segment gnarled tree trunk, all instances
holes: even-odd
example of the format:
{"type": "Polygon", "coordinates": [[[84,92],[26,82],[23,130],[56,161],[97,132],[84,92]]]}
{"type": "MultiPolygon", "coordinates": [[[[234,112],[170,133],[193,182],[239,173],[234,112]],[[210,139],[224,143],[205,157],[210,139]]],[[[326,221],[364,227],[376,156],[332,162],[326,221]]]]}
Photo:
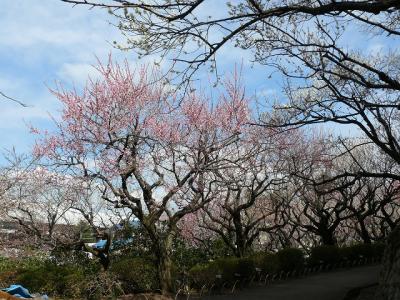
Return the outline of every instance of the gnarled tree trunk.
{"type": "Polygon", "coordinates": [[[165,238],[158,241],[155,252],[157,256],[157,261],[158,275],[161,291],[163,295],[168,295],[173,292],[172,275],[172,262],[171,255],[173,235],[169,234],[165,238]]]}
{"type": "Polygon", "coordinates": [[[378,292],[377,299],[388,300],[396,300],[400,299],[400,228],[398,225],[389,236],[388,238],[383,260],[383,269],[380,275],[379,289],[378,292]]]}

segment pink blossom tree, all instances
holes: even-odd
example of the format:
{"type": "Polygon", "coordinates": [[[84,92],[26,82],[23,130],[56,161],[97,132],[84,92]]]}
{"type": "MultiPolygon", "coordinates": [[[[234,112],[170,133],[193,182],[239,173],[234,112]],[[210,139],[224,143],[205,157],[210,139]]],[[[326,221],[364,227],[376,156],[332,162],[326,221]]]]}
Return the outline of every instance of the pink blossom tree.
{"type": "Polygon", "coordinates": [[[213,196],[215,200],[206,204],[197,215],[199,226],[212,232],[222,239],[235,256],[242,257],[248,254],[254,243],[262,233],[267,233],[282,225],[276,212],[280,204],[271,197],[273,192],[285,179],[286,174],[284,173],[286,162],[283,154],[292,143],[296,133],[289,131],[283,135],[273,130],[255,127],[248,131],[236,145],[236,149],[229,154],[229,166],[214,173],[213,196]]]}
{"type": "Polygon", "coordinates": [[[73,207],[83,195],[81,182],[77,182],[74,177],[54,172],[40,165],[38,161],[27,155],[17,155],[14,151],[5,156],[7,163],[2,169],[2,181],[6,188],[2,192],[0,199],[0,212],[1,220],[13,228],[14,233],[4,240],[2,246],[6,249],[15,249],[19,251],[24,251],[27,241],[31,249],[42,251],[51,251],[57,248],[75,246],[77,234],[75,225],[80,215],[73,211],[73,207]]]}
{"type": "Polygon", "coordinates": [[[189,240],[207,240],[207,237],[220,238],[235,256],[244,257],[254,247],[254,243],[258,240],[263,248],[267,247],[276,250],[277,246],[273,241],[285,239],[277,244],[284,247],[289,245],[288,240],[292,240],[294,235],[303,236],[299,230],[298,226],[291,226],[290,221],[286,216],[291,203],[298,193],[298,188],[292,184],[295,176],[300,175],[299,171],[306,172],[311,168],[315,168],[316,164],[325,165],[327,160],[322,151],[326,150],[321,142],[315,143],[316,139],[313,135],[309,136],[303,131],[296,129],[280,132],[274,129],[253,127],[244,133],[240,140],[235,145],[235,149],[231,146],[227,165],[212,174],[214,180],[211,186],[211,191],[207,194],[215,199],[209,202],[193,216],[187,216],[187,222],[181,225],[183,235],[189,240]]]}
{"type": "Polygon", "coordinates": [[[65,90],[61,86],[53,92],[63,105],[60,121],[55,121],[58,129],[55,133],[41,133],[34,150],[37,155],[43,155],[71,174],[96,181],[102,190],[101,197],[118,208],[129,209],[140,222],[148,233],[152,242],[152,248],[157,261],[158,273],[162,292],[167,293],[172,290],[171,269],[171,252],[172,242],[177,230],[177,224],[184,216],[195,212],[213,199],[204,195],[208,189],[210,172],[224,166],[224,156],[239,137],[249,119],[250,114],[247,100],[235,74],[232,80],[225,81],[225,90],[218,99],[211,99],[193,92],[181,98],[162,82],[156,70],[145,67],[132,71],[128,64],[120,65],[110,59],[106,65],[100,64],[96,67],[102,78],[98,80],[89,79],[82,92],[65,90]]]}

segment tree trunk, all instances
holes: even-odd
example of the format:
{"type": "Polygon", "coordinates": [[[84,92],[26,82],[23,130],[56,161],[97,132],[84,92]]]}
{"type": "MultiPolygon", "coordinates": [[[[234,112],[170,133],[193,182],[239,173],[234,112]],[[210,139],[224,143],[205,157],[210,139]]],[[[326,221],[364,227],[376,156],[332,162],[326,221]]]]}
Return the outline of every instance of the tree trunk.
{"type": "Polygon", "coordinates": [[[234,252],[235,256],[240,258],[244,257],[246,249],[246,238],[244,235],[243,228],[241,220],[240,211],[235,211],[235,212],[232,216],[233,221],[235,229],[235,240],[236,238],[235,244],[236,248],[234,252]]]}
{"type": "Polygon", "coordinates": [[[242,245],[236,244],[236,247],[235,256],[239,258],[243,258],[245,255],[246,251],[244,245],[242,245]]]}
{"type": "Polygon", "coordinates": [[[337,245],[337,241],[332,231],[328,230],[321,230],[320,233],[321,240],[323,245],[332,246],[333,246],[337,245]]]}
{"type": "Polygon", "coordinates": [[[367,229],[364,224],[361,224],[360,222],[360,234],[362,239],[365,244],[371,244],[372,242],[370,235],[367,229]]]}
{"type": "Polygon", "coordinates": [[[163,295],[169,295],[173,292],[172,275],[172,271],[171,273],[172,267],[171,253],[172,245],[172,236],[168,235],[165,240],[157,242],[157,252],[156,250],[157,260],[158,276],[160,284],[161,291],[163,295]]]}
{"type": "Polygon", "coordinates": [[[372,242],[370,235],[366,226],[365,223],[366,216],[365,216],[361,214],[357,214],[356,217],[359,227],[359,229],[356,228],[357,231],[363,241],[364,244],[371,244],[372,242]]]}
{"type": "Polygon", "coordinates": [[[240,258],[244,257],[247,249],[246,248],[246,241],[241,232],[236,232],[236,236],[235,251],[235,256],[239,258],[240,258]]]}
{"type": "Polygon", "coordinates": [[[383,269],[380,275],[380,280],[379,284],[378,297],[377,299],[388,300],[396,300],[400,299],[400,226],[397,226],[389,236],[387,242],[383,260],[383,269]]]}

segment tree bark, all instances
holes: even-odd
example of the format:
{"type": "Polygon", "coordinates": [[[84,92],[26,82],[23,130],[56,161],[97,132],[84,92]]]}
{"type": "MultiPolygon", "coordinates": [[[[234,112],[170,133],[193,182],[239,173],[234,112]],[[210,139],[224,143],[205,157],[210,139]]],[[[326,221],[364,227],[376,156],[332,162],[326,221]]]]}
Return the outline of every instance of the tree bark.
{"type": "Polygon", "coordinates": [[[328,229],[322,229],[324,230],[320,230],[319,234],[320,234],[321,241],[323,245],[333,246],[337,245],[337,241],[334,235],[333,231],[332,231],[328,229]]]}
{"type": "Polygon", "coordinates": [[[235,256],[239,258],[243,258],[244,257],[246,252],[246,248],[244,244],[245,243],[240,243],[239,241],[236,245],[236,247],[235,256]]]}
{"type": "Polygon", "coordinates": [[[359,221],[360,229],[360,234],[362,239],[365,244],[371,244],[372,242],[370,235],[363,221],[359,221]]]}
{"type": "Polygon", "coordinates": [[[165,239],[158,242],[156,248],[157,246],[156,256],[157,254],[157,261],[158,275],[161,291],[163,295],[169,295],[173,292],[172,275],[172,262],[171,258],[172,240],[172,236],[168,234],[165,239]]]}
{"type": "Polygon", "coordinates": [[[246,241],[246,239],[244,235],[243,229],[243,225],[241,219],[240,210],[236,210],[231,213],[235,231],[235,247],[236,245],[234,252],[235,256],[240,258],[244,256],[246,245],[245,247],[246,241]]]}
{"type": "Polygon", "coordinates": [[[377,299],[388,300],[396,300],[400,299],[400,228],[398,225],[389,236],[388,238],[386,247],[383,259],[383,269],[380,275],[379,287],[378,292],[377,299]]]}

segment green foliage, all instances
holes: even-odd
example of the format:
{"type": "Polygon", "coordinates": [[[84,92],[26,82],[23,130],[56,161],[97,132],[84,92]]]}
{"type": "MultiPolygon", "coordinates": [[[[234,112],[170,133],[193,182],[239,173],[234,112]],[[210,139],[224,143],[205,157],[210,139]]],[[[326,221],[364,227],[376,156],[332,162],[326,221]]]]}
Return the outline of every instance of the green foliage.
{"type": "Polygon", "coordinates": [[[253,262],[256,268],[263,269],[263,265],[264,257],[268,254],[264,252],[257,252],[255,253],[254,253],[249,257],[253,262]]]}
{"type": "Polygon", "coordinates": [[[16,259],[11,259],[3,257],[0,257],[0,273],[8,272],[9,271],[16,270],[18,266],[19,261],[15,260],[16,259]]]}
{"type": "Polygon", "coordinates": [[[186,245],[182,240],[176,239],[174,243],[173,254],[172,260],[173,260],[175,266],[180,270],[189,270],[194,266],[198,264],[203,264],[208,262],[209,258],[205,249],[197,247],[191,247],[186,245]]]}
{"type": "Polygon", "coordinates": [[[86,243],[89,243],[96,242],[96,234],[93,229],[90,225],[83,221],[82,221],[77,224],[76,228],[79,233],[79,239],[86,243]]]}
{"type": "Polygon", "coordinates": [[[238,259],[237,273],[239,273],[242,277],[247,278],[253,275],[255,271],[255,266],[256,268],[254,261],[250,258],[242,258],[238,259]]]}
{"type": "Polygon", "coordinates": [[[72,250],[67,248],[57,247],[51,252],[50,260],[58,265],[78,265],[85,266],[85,268],[91,268],[100,269],[100,265],[95,260],[89,259],[87,255],[84,251],[80,250],[72,250]]]}
{"type": "Polygon", "coordinates": [[[261,252],[254,254],[251,258],[254,263],[255,267],[260,268],[263,273],[272,274],[278,273],[281,271],[289,271],[302,268],[305,262],[304,254],[302,250],[293,248],[287,248],[275,253],[269,253],[261,252]]]}
{"type": "Polygon", "coordinates": [[[230,282],[234,281],[235,279],[235,273],[239,274],[239,259],[235,257],[228,257],[226,258],[221,258],[213,262],[217,267],[220,271],[220,273],[222,276],[223,281],[230,282]]]}
{"type": "Polygon", "coordinates": [[[252,259],[255,266],[256,267],[261,269],[263,273],[273,274],[279,272],[280,268],[279,260],[278,255],[270,253],[260,252],[255,254],[250,258],[252,259]]]}
{"type": "Polygon", "coordinates": [[[18,266],[18,261],[1,257],[0,258],[0,287],[4,287],[14,283],[18,274],[17,270],[18,266]]]}
{"type": "Polygon", "coordinates": [[[233,255],[232,251],[226,244],[222,239],[216,239],[209,241],[208,246],[209,258],[212,259],[216,259],[221,258],[228,257],[233,255]]]}
{"type": "Polygon", "coordinates": [[[16,261],[14,261],[10,259],[4,257],[0,257],[0,272],[9,271],[10,269],[15,268],[16,261]]]}
{"type": "Polygon", "coordinates": [[[221,258],[211,262],[207,264],[198,264],[190,269],[189,274],[196,287],[200,287],[216,280],[216,276],[219,275],[221,276],[221,281],[225,282],[232,283],[238,279],[240,274],[240,278],[248,278],[255,273],[255,263],[253,259],[249,258],[243,258],[229,257],[227,258],[221,258]]]}
{"type": "MultiPolygon", "coordinates": [[[[101,268],[97,261],[88,259],[81,251],[71,251],[67,249],[58,249],[52,253],[51,259],[32,258],[20,260],[13,260],[0,257],[0,286],[6,286],[17,283],[22,284],[34,293],[46,293],[52,296],[59,296],[68,298],[93,299],[99,299],[106,295],[116,296],[122,293],[133,293],[158,290],[159,287],[155,257],[151,255],[151,249],[143,249],[141,258],[135,253],[128,256],[124,251],[114,255],[109,272],[102,272],[101,268]]],[[[240,274],[240,279],[248,279],[256,272],[255,268],[260,268],[263,274],[275,274],[282,271],[286,272],[302,268],[304,264],[304,256],[302,251],[298,249],[288,248],[275,253],[260,252],[246,258],[240,258],[229,256],[222,257],[208,262],[209,254],[202,248],[190,247],[177,239],[174,244],[172,277],[181,279],[182,271],[188,270],[192,283],[192,287],[200,288],[205,284],[215,283],[219,281],[232,284],[239,278],[234,274],[240,274]],[[215,278],[218,274],[222,278],[215,278]]],[[[379,243],[367,245],[361,244],[340,248],[332,246],[321,246],[311,249],[308,265],[320,264],[320,260],[328,265],[345,259],[354,260],[362,258],[370,258],[381,257],[385,246],[379,243]]]]}
{"type": "Polygon", "coordinates": [[[85,264],[71,263],[67,261],[60,264],[54,258],[50,259],[31,258],[22,260],[0,259],[0,283],[3,287],[12,284],[20,284],[28,288],[31,293],[45,293],[54,296],[59,296],[71,298],[98,299],[105,295],[116,295],[121,292],[118,286],[118,282],[113,277],[106,273],[102,274],[97,262],[87,260],[85,264]]]}
{"type": "Polygon", "coordinates": [[[252,258],[243,258],[230,257],[226,258],[221,258],[211,262],[207,264],[198,264],[190,269],[189,274],[196,287],[200,287],[211,282],[213,282],[217,279],[216,276],[221,276],[221,281],[231,283],[235,282],[239,278],[249,278],[254,274],[256,265],[252,258]]]}
{"type": "Polygon", "coordinates": [[[201,288],[204,284],[208,284],[214,281],[217,275],[222,273],[217,264],[213,263],[209,263],[205,264],[198,264],[192,267],[189,271],[189,275],[191,279],[194,286],[194,287],[201,288]]]}
{"type": "Polygon", "coordinates": [[[127,254],[130,257],[134,256],[137,257],[150,256],[152,252],[152,242],[148,233],[141,224],[132,225],[132,224],[128,222],[123,224],[123,228],[117,232],[113,240],[113,255],[120,255],[124,258],[127,254]]]}
{"type": "Polygon", "coordinates": [[[381,257],[383,254],[383,250],[384,252],[385,245],[381,243],[377,243],[373,244],[356,244],[349,246],[340,248],[340,253],[343,259],[352,260],[354,260],[362,258],[368,258],[381,257]]]}
{"type": "Polygon", "coordinates": [[[83,270],[75,266],[59,266],[51,262],[47,261],[42,264],[37,266],[30,266],[22,269],[17,279],[19,284],[21,284],[31,291],[42,293],[47,293],[53,295],[63,295],[71,297],[77,297],[75,293],[81,283],[85,281],[85,275],[83,270]]]}
{"type": "Polygon", "coordinates": [[[133,257],[135,258],[129,258],[121,259],[112,263],[110,271],[120,280],[123,289],[125,293],[139,292],[155,290],[159,288],[158,278],[157,273],[157,269],[153,261],[149,259],[143,258],[133,257]]]}
{"type": "Polygon", "coordinates": [[[282,250],[281,250],[276,254],[278,258],[279,262],[279,269],[286,272],[289,271],[303,268],[305,261],[304,254],[302,250],[294,248],[286,248],[282,250]]]}
{"type": "Polygon", "coordinates": [[[309,256],[308,263],[310,265],[317,265],[321,263],[329,264],[333,264],[338,262],[341,260],[341,256],[339,248],[335,246],[327,245],[323,245],[325,246],[318,246],[311,249],[310,258],[309,256]]]}

